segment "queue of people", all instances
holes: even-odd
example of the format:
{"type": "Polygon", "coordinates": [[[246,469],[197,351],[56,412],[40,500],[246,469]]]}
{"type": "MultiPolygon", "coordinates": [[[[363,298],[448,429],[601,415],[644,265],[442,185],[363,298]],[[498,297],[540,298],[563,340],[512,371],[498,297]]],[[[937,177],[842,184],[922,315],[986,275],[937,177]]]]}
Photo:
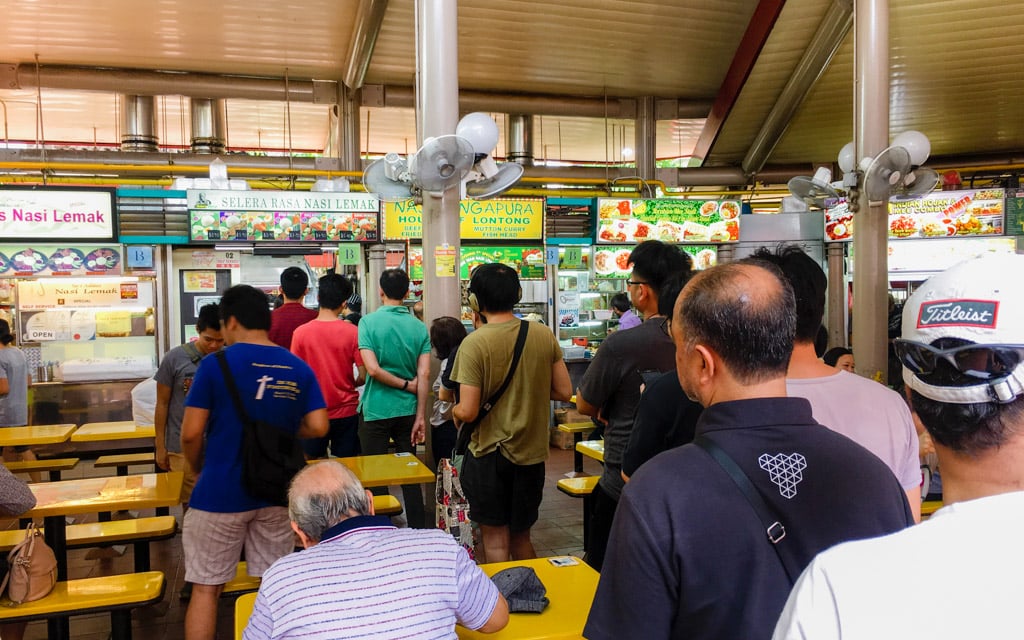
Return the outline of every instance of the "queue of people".
{"type": "MultiPolygon", "coordinates": [[[[1024,566],[1012,543],[1024,499],[1024,296],[1012,278],[1024,264],[1023,256],[988,256],[959,265],[925,283],[906,303],[896,351],[910,399],[839,366],[818,359],[826,280],[820,266],[796,247],[765,248],[752,257],[696,273],[676,247],[649,240],[632,251],[629,294],[643,322],[608,336],[576,390],[578,409],[605,424],[605,469],[595,490],[587,562],[602,574],[583,634],[588,638],[746,638],[1005,637],[1012,634],[1017,578],[1024,566]],[[918,429],[942,467],[945,506],[922,525],[918,429]],[[923,617],[938,588],[957,607],[923,617]]],[[[473,271],[468,292],[474,330],[468,334],[458,318],[437,318],[428,327],[401,303],[410,287],[407,273],[391,268],[380,277],[381,308],[351,323],[353,285],[335,273],[318,281],[319,312],[304,322],[289,308],[282,329],[261,290],[238,284],[198,314],[198,341],[169,351],[156,376],[157,464],[195,478],[182,523],[186,580],[193,585],[184,624],[188,640],[214,639],[219,595],[244,552],[250,574],[263,577],[245,639],[455,637],[455,623],[487,633],[501,630],[509,620],[509,602],[452,536],[430,525],[419,484],[403,487],[407,529],[374,514],[372,495],[347,468],[330,460],[307,466],[292,479],[286,505],[249,495],[241,475],[244,422],[251,415],[301,438],[308,458],[383,453],[389,447],[415,455],[430,423],[435,458],[464,455],[459,471],[486,563],[535,558],[531,533],[543,501],[550,401],[568,401],[573,390],[560,347],[550,331],[512,313],[522,293],[517,273],[505,264],[486,264],[473,271]],[[431,388],[429,378],[431,350],[443,362],[431,388]],[[244,417],[233,402],[227,376],[239,390],[244,417]]],[[[0,509],[13,515],[32,506],[19,482],[0,468],[0,509]]],[[[10,416],[18,370],[0,348],[0,416],[10,416]]],[[[308,280],[286,270],[285,309],[306,294],[308,280]]],[[[17,626],[0,633],[20,638],[17,626]]]]}

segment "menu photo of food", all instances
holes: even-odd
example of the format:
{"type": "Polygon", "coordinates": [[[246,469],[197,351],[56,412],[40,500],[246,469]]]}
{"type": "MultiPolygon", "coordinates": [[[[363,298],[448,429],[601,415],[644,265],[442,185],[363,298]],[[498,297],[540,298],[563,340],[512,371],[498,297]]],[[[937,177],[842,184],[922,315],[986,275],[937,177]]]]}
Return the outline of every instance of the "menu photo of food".
{"type": "Polygon", "coordinates": [[[1004,229],[1005,193],[1004,189],[982,189],[944,192],[934,192],[918,199],[903,201],[889,201],[889,237],[894,238],[937,238],[988,235],[1001,235],[1004,229]]]}
{"type": "Polygon", "coordinates": [[[667,198],[636,200],[599,199],[598,209],[599,213],[597,243],[637,243],[652,239],[673,243],[704,242],[734,242],[739,240],[741,203],[737,201],[712,201],[667,198]]]}
{"type": "Polygon", "coordinates": [[[274,233],[275,239],[284,240],[301,240],[301,215],[291,212],[275,212],[274,225],[274,233]]]}
{"type": "Polygon", "coordinates": [[[853,215],[849,210],[848,204],[845,199],[841,199],[833,205],[825,210],[824,218],[825,226],[825,241],[848,241],[852,239],[853,227],[853,215]]]}
{"type": "Polygon", "coordinates": [[[276,228],[276,216],[275,212],[256,211],[258,212],[248,212],[244,214],[247,219],[247,230],[251,230],[251,239],[259,241],[278,240],[276,228]]]}
{"type": "Polygon", "coordinates": [[[596,249],[594,256],[594,264],[595,272],[598,277],[624,279],[629,277],[631,273],[631,269],[629,259],[632,249],[624,247],[609,247],[596,249]]]}
{"type": "Polygon", "coordinates": [[[358,241],[375,241],[379,240],[379,233],[378,216],[376,213],[362,212],[357,212],[352,215],[353,234],[351,239],[358,241]]]}

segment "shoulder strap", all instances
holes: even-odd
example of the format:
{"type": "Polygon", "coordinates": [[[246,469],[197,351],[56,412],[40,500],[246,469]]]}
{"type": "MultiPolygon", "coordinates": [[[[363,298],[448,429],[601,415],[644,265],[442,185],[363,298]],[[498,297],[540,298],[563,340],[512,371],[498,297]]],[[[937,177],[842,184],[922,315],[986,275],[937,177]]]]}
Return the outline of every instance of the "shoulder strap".
{"type": "Polygon", "coordinates": [[[203,356],[193,342],[188,342],[183,345],[183,348],[193,364],[198,364],[203,356]]]}
{"type": "Polygon", "coordinates": [[[232,398],[234,404],[239,417],[243,423],[248,423],[249,419],[243,403],[226,359],[226,354],[224,350],[220,350],[215,354],[221,369],[227,389],[232,398]]]}
{"type": "Polygon", "coordinates": [[[729,476],[744,496],[764,526],[767,537],[782,564],[791,584],[793,584],[801,571],[787,555],[782,552],[778,545],[786,536],[786,530],[784,526],[760,495],[747,476],[731,457],[719,446],[708,438],[702,435],[694,439],[694,443],[710,455],[729,476]]]}
{"type": "Polygon", "coordinates": [[[512,358],[508,372],[502,384],[488,399],[482,406],[476,422],[480,423],[492,409],[511,383],[524,349],[529,329],[529,322],[521,320],[516,343],[514,347],[512,358]]]}

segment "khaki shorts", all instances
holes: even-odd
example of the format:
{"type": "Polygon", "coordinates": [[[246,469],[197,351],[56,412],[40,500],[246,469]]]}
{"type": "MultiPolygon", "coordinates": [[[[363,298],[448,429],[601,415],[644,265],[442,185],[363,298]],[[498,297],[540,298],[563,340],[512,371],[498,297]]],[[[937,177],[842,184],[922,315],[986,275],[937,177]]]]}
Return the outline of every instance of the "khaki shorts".
{"type": "Polygon", "coordinates": [[[295,546],[295,537],[291,528],[286,507],[274,507],[234,513],[214,513],[191,508],[185,513],[183,528],[183,544],[187,582],[204,585],[222,585],[234,578],[244,548],[248,574],[259,578],[276,560],[292,552],[295,546]]]}
{"type": "Polygon", "coordinates": [[[197,477],[191,468],[184,455],[180,453],[168,452],[168,458],[170,470],[183,472],[183,482],[180,497],[180,501],[183,505],[187,505],[196,482],[197,477]]]}

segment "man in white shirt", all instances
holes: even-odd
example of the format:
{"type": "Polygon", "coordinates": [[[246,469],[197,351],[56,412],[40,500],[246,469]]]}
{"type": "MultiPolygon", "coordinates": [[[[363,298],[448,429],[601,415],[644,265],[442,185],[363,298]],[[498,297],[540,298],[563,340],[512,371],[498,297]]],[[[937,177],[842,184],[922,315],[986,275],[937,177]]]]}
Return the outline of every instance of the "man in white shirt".
{"type": "Polygon", "coordinates": [[[913,406],[933,440],[943,473],[945,506],[923,524],[888,536],[841,545],[820,554],[798,579],[776,628],[774,639],[941,638],[1002,638],[1018,636],[1024,555],[1020,550],[1020,532],[1024,527],[1024,363],[1024,288],[1019,281],[1024,265],[1023,255],[989,255],[964,262],[929,280],[908,300],[903,313],[903,338],[896,343],[913,406]]]}
{"type": "Polygon", "coordinates": [[[921,478],[919,455],[919,441],[909,409],[900,394],[872,380],[828,366],[818,358],[814,348],[814,341],[820,327],[825,308],[827,279],[820,265],[796,245],[781,246],[773,252],[763,247],[754,256],[777,265],[795,290],[797,310],[797,332],[786,378],[788,396],[805,398],[811,403],[813,417],[820,423],[853,440],[876,455],[891,469],[906,493],[915,521],[920,521],[921,496],[920,492],[921,478]]]}

